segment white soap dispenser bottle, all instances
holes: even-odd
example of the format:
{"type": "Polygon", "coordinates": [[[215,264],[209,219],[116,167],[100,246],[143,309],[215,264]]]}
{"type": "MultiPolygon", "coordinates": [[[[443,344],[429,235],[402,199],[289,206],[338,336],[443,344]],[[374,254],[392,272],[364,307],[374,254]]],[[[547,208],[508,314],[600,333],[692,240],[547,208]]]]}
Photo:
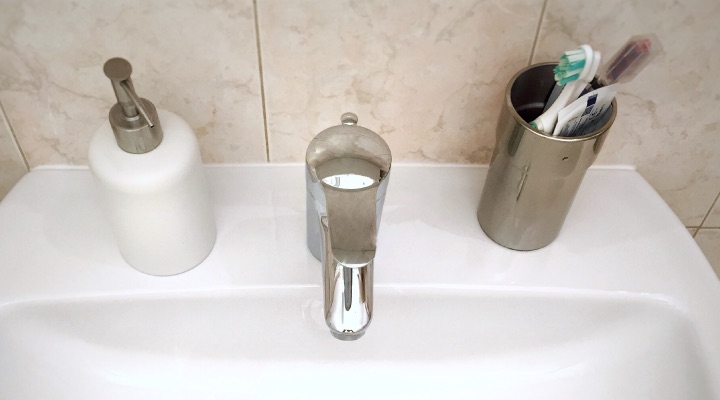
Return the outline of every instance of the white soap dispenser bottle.
{"type": "Polygon", "coordinates": [[[216,225],[196,136],[189,125],[177,115],[163,110],[157,111],[151,102],[136,95],[130,76],[133,69],[127,60],[113,57],[104,64],[105,75],[110,78],[118,102],[109,111],[109,120],[94,134],[89,147],[89,164],[121,254],[132,267],[147,274],[162,276],[173,275],[188,271],[203,261],[213,248],[216,237],[216,225]]]}

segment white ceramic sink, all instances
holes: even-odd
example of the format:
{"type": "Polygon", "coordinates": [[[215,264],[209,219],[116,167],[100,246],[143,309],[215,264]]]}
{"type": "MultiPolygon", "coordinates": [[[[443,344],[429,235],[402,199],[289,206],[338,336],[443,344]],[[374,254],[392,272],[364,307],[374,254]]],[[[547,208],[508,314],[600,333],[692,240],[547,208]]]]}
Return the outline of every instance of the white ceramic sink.
{"type": "Polygon", "coordinates": [[[320,264],[305,249],[303,171],[301,166],[208,167],[217,206],[219,236],[215,250],[203,264],[183,275],[159,278],[141,274],[123,263],[96,203],[89,173],[85,170],[37,170],[27,175],[0,206],[0,399],[227,399],[252,398],[349,399],[416,398],[571,399],[719,399],[717,383],[720,377],[720,284],[683,226],[635,171],[620,169],[596,169],[589,171],[559,239],[545,249],[523,253],[500,248],[484,236],[474,217],[486,169],[479,167],[395,166],[380,229],[376,270],[375,315],[367,334],[355,343],[332,339],[322,317],[320,264]]]}

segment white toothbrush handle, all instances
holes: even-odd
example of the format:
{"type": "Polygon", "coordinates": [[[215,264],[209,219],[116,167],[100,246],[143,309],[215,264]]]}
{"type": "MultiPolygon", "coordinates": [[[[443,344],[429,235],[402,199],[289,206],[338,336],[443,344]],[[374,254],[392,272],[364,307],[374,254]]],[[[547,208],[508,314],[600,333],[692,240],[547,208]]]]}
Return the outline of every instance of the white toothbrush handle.
{"type": "Polygon", "coordinates": [[[552,133],[557,120],[558,113],[570,102],[576,99],[588,83],[581,80],[576,80],[576,81],[566,84],[561,93],[551,106],[541,115],[533,121],[538,130],[546,134],[550,134],[552,133]]]}

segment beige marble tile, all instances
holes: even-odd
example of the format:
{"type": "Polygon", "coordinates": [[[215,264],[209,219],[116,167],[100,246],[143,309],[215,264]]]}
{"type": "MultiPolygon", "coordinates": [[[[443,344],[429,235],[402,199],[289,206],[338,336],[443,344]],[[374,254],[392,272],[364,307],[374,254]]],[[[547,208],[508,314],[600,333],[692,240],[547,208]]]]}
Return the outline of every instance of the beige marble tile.
{"type": "Polygon", "coordinates": [[[703,227],[716,228],[720,228],[720,192],[716,201],[707,218],[703,224],[703,227]]]}
{"type": "Polygon", "coordinates": [[[542,7],[542,0],[475,1],[467,0],[448,1],[410,0],[388,2],[379,0],[355,2],[347,0],[306,2],[265,0],[258,2],[258,9],[271,161],[301,161],[310,140],[320,131],[339,122],[340,115],[347,110],[359,115],[359,124],[378,132],[388,143],[396,161],[488,162],[494,145],[494,131],[505,85],[515,71],[527,65],[542,7]]]}
{"type": "Polygon", "coordinates": [[[695,235],[698,229],[697,227],[687,227],[687,229],[690,235],[693,236],[695,235]]]}
{"type": "Polygon", "coordinates": [[[694,0],[679,2],[672,0],[644,1],[609,0],[602,3],[565,0],[549,0],[535,55],[534,62],[556,60],[563,51],[586,42],[601,50],[608,59],[631,35],[655,31],[665,48],[665,55],[646,68],[634,81],[623,86],[618,97],[619,113],[616,122],[597,162],[606,164],[629,163],[637,165],[639,171],[665,199],[687,226],[699,225],[716,196],[720,185],[720,113],[716,112],[720,99],[720,80],[716,77],[720,58],[720,2],[712,0],[694,0]]]}
{"type": "Polygon", "coordinates": [[[43,164],[84,164],[90,137],[106,117],[114,98],[109,82],[102,72],[103,62],[114,56],[124,57],[134,65],[133,80],[138,93],[154,102],[157,107],[170,110],[184,117],[197,132],[205,162],[241,162],[266,160],[259,72],[252,0],[233,1],[211,0],[183,1],[161,0],[148,2],[140,0],[91,1],[0,0],[0,97],[31,167],[43,164]]]}
{"type": "Polygon", "coordinates": [[[720,229],[710,229],[704,228],[699,230],[695,237],[696,241],[717,274],[720,276],[720,229]]]}
{"type": "Polygon", "coordinates": [[[2,110],[2,105],[0,105],[0,201],[15,184],[27,171],[26,165],[11,133],[10,128],[5,119],[2,110]]]}

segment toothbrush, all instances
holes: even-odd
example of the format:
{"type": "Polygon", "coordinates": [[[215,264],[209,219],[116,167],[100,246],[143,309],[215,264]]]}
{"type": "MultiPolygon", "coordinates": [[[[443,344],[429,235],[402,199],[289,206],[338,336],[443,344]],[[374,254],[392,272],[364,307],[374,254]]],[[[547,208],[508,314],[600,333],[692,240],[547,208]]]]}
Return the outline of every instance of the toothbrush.
{"type": "Polygon", "coordinates": [[[555,124],[557,120],[558,112],[566,106],[570,102],[575,100],[585,88],[587,84],[593,80],[600,64],[600,53],[594,50],[588,45],[584,44],[578,49],[565,52],[561,58],[559,64],[554,69],[557,85],[565,86],[560,94],[550,107],[540,116],[530,123],[531,126],[548,135],[552,134],[555,124]]]}
{"type": "Polygon", "coordinates": [[[662,53],[663,50],[658,38],[655,34],[633,35],[613,56],[607,64],[602,67],[598,73],[598,84],[601,86],[606,86],[617,83],[622,83],[630,81],[641,72],[643,68],[653,60],[658,54],[662,53]]]}

